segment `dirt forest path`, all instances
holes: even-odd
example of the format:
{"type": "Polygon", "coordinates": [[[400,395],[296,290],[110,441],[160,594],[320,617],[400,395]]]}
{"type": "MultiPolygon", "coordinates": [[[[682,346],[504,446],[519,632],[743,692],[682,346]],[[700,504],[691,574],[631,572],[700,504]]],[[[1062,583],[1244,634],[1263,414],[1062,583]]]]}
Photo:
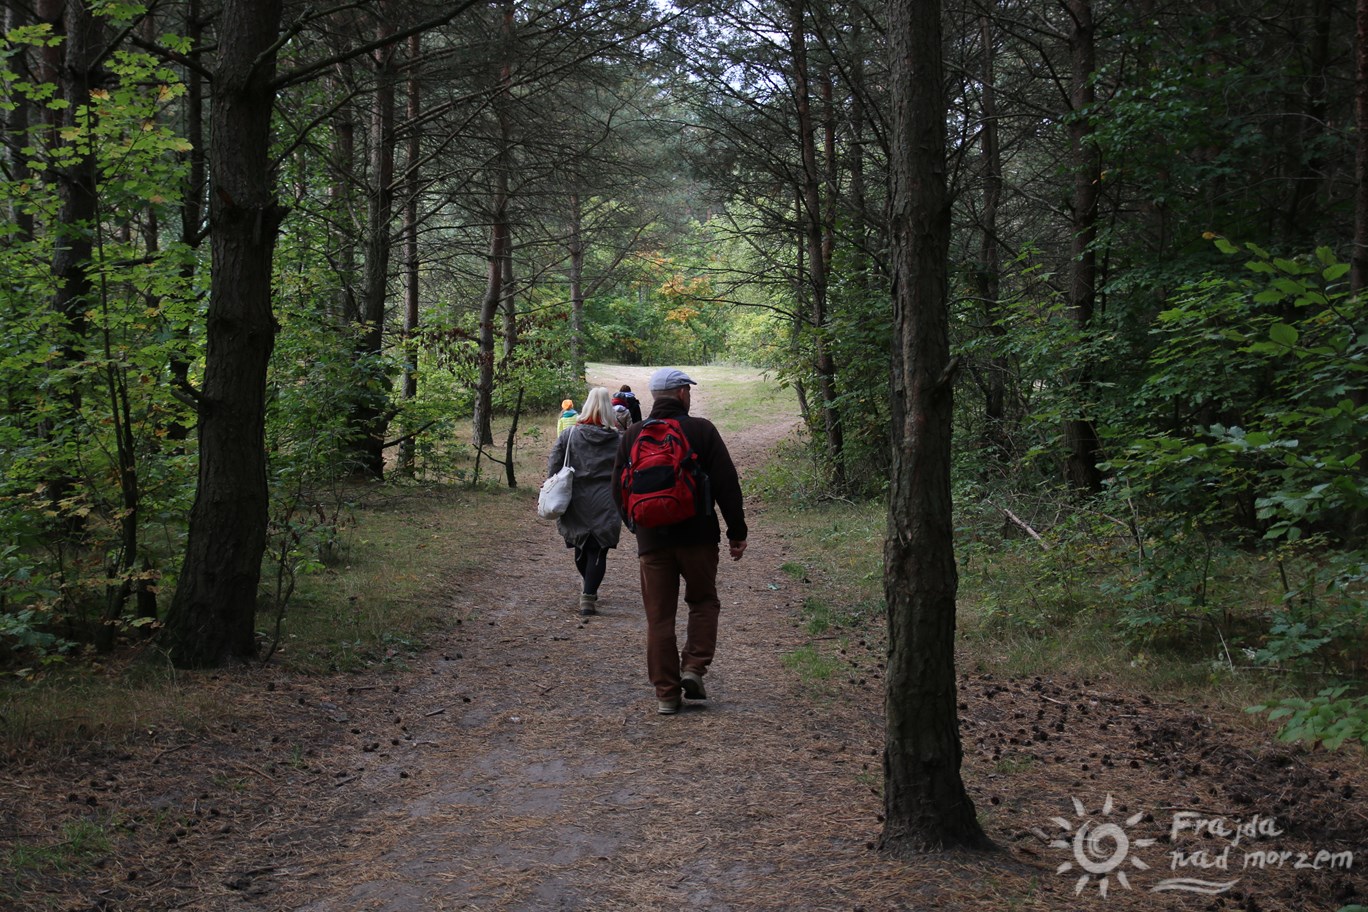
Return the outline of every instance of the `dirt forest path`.
{"type": "MultiPolygon", "coordinates": [[[[1104,679],[1022,677],[999,680],[960,655],[964,778],[998,853],[890,859],[873,850],[880,833],[882,646],[854,637],[839,680],[809,691],[781,659],[808,642],[797,622],[805,585],[780,569],[790,555],[757,503],[747,502],[752,544],[742,562],[721,562],[721,643],[707,682],[710,699],[673,716],[659,716],[643,664],[644,629],[630,535],[612,555],[596,618],[576,614],[577,576],[560,536],[527,513],[502,543],[504,558],[461,584],[448,609],[462,621],[395,700],[394,751],[362,767],[349,824],[312,836],[308,862],[279,872],[265,908],[328,912],[435,912],[453,909],[530,912],[993,911],[1000,909],[1334,909],[1364,896],[1366,814],[1355,792],[1364,788],[1364,764],[1355,756],[1323,757],[1281,747],[1234,715],[1124,692],[1104,679]],[[1208,874],[1195,868],[1163,871],[1168,818],[1182,810],[1221,819],[1277,818],[1283,833],[1278,850],[1357,852],[1358,867],[1245,871],[1218,895],[1146,890],[1137,878],[1208,874]],[[1077,800],[1088,805],[1089,827],[1112,815],[1150,841],[1146,869],[1137,850],[1124,870],[1080,877],[1056,824],[1077,800]]],[[[797,419],[776,414],[724,434],[742,473],[757,468],[797,419]]],[[[616,368],[602,383],[645,389],[647,370],[616,368]]],[[[695,393],[695,414],[709,415],[709,385],[695,393]]]]}
{"type": "MultiPolygon", "coordinates": [[[[810,641],[798,624],[806,585],[781,569],[790,558],[781,534],[756,502],[747,501],[752,543],[741,563],[724,561],[718,578],[723,610],[717,657],[708,677],[709,701],[660,717],[644,669],[644,629],[630,535],[612,555],[596,618],[577,616],[578,577],[557,533],[528,513],[510,529],[488,529],[486,570],[462,581],[446,610],[461,622],[390,701],[391,721],[372,711],[357,755],[346,802],[309,834],[297,860],[274,869],[259,908],[331,912],[439,912],[443,910],[630,912],[860,912],[922,910],[1332,910],[1364,897],[1368,815],[1355,797],[1366,785],[1364,765],[1357,755],[1328,757],[1276,744],[1237,713],[1154,699],[1098,678],[994,676],[962,653],[960,699],[966,782],[983,824],[1002,851],[890,859],[875,851],[881,821],[883,648],[872,635],[821,643],[839,658],[840,678],[810,689],[782,660],[810,641]],[[1261,815],[1278,821],[1277,850],[1357,852],[1357,866],[1242,871],[1219,896],[1149,890],[1163,876],[1206,874],[1193,868],[1164,870],[1169,818],[1181,810],[1232,822],[1261,815]],[[1135,885],[1113,872],[1082,876],[1056,822],[1085,803],[1091,827],[1113,812],[1148,848],[1124,860],[1135,885]]],[[[723,432],[744,477],[796,428],[796,416],[775,414],[723,432]]],[[[644,391],[647,370],[614,368],[614,376],[591,379],[644,391]]],[[[695,413],[707,416],[713,389],[705,380],[694,394],[695,413]]],[[[1209,837],[1185,848],[1223,849],[1209,837]]]]}
{"type": "MultiPolygon", "coordinates": [[[[708,678],[709,701],[689,703],[677,717],[658,716],[644,667],[644,630],[630,533],[611,556],[597,616],[582,620],[575,611],[579,577],[555,529],[531,516],[497,545],[502,555],[449,606],[463,622],[441,651],[430,656],[431,674],[405,695],[409,751],[388,761],[405,770],[388,806],[361,820],[345,836],[306,910],[412,912],[465,909],[532,910],[852,908],[842,894],[859,879],[877,823],[871,802],[830,802],[827,780],[838,777],[857,790],[856,772],[879,768],[872,746],[834,737],[825,718],[804,699],[780,658],[801,643],[793,623],[795,594],[780,570],[785,547],[751,504],[751,545],[742,562],[724,561],[718,581],[724,607],[718,654],[708,678]]],[[[743,473],[795,427],[795,416],[776,415],[727,438],[743,473]]],[[[614,379],[645,391],[647,371],[624,369],[614,379]]],[[[695,413],[709,414],[706,384],[695,393],[695,413]]]]}
{"type": "MultiPolygon", "coordinates": [[[[874,850],[881,829],[883,645],[877,633],[846,629],[811,638],[799,624],[805,598],[822,596],[819,585],[784,569],[805,559],[784,542],[780,517],[747,500],[751,544],[741,562],[724,561],[718,578],[723,607],[717,657],[708,677],[709,700],[660,717],[644,668],[644,628],[630,534],[612,555],[595,618],[577,614],[578,575],[553,525],[535,519],[529,496],[450,491],[408,516],[415,548],[428,536],[469,543],[463,567],[432,581],[430,608],[442,632],[386,669],[308,676],[275,665],[186,675],[173,711],[116,741],[92,737],[65,750],[18,752],[0,759],[0,909],[24,912],[683,912],[869,912],[1031,910],[1332,912],[1368,898],[1368,767],[1361,752],[1327,753],[1275,742],[1265,726],[1237,710],[1128,689],[1121,676],[994,672],[983,637],[961,646],[959,693],[965,784],[997,852],[890,859],[874,850]],[[1214,874],[1194,867],[1172,867],[1168,832],[1179,812],[1226,824],[1263,819],[1279,832],[1252,845],[1291,862],[1235,871],[1221,894],[1155,892],[1161,878],[1214,874]],[[783,660],[814,642],[837,673],[811,686],[783,660]],[[88,864],[23,868],[19,858],[54,857],[85,833],[88,864]],[[1133,842],[1073,841],[1113,813],[1133,842]],[[1109,856],[1099,876],[1079,872],[1089,846],[1109,856]],[[205,700],[217,709],[195,722],[194,705],[205,700]],[[102,849],[89,843],[94,828],[110,842],[102,849]]],[[[744,478],[796,427],[795,417],[762,412],[754,420],[719,422],[744,478]]],[[[694,410],[708,417],[711,396],[736,395],[725,370],[700,370],[694,410]]],[[[1209,833],[1180,839],[1183,852],[1250,852],[1209,833]]],[[[602,382],[644,390],[647,370],[615,368],[602,382]]]]}

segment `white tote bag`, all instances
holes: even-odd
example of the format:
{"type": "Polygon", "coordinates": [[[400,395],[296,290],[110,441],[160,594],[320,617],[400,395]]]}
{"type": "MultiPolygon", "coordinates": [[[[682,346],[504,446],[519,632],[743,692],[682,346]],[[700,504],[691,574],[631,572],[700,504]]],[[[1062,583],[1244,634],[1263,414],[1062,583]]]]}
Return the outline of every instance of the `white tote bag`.
{"type": "Polygon", "coordinates": [[[541,518],[551,520],[557,519],[565,513],[571,503],[572,484],[575,470],[570,465],[570,446],[574,433],[573,428],[567,436],[563,466],[558,472],[545,480],[541,487],[538,501],[537,512],[541,518]]]}

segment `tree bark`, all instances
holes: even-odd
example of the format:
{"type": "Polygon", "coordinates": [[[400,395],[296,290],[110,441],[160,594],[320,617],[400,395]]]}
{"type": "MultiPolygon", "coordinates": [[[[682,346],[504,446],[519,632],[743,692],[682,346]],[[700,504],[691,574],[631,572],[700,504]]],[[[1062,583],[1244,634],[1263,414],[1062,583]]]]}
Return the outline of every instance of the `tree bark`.
{"type": "Polygon", "coordinates": [[[807,248],[812,321],[815,344],[815,365],[828,453],[837,485],[844,482],[843,432],[837,402],[837,369],[825,335],[827,330],[828,258],[823,237],[823,216],[821,198],[823,175],[818,162],[816,147],[815,125],[811,111],[811,94],[808,66],[804,1],[790,0],[788,7],[790,19],[789,43],[793,69],[793,86],[802,163],[800,218],[807,248]]]}
{"type": "MultiPolygon", "coordinates": [[[[78,155],[72,163],[58,172],[60,208],[55,227],[56,241],[51,267],[56,287],[52,307],[62,318],[64,337],[60,342],[65,362],[74,363],[83,357],[87,309],[90,305],[92,288],[90,268],[97,211],[97,161],[92,141],[86,151],[78,155]]],[[[104,37],[103,20],[93,15],[87,3],[82,0],[71,0],[66,6],[64,19],[65,55],[62,71],[62,92],[71,112],[70,123],[80,122],[78,111],[89,106],[104,37]]]]}
{"type": "MultiPolygon", "coordinates": [[[[417,369],[418,349],[416,335],[419,325],[419,290],[418,199],[420,182],[421,131],[414,125],[407,138],[404,204],[404,269],[405,313],[403,331],[403,368],[401,394],[405,402],[411,402],[417,396],[417,369]]],[[[421,111],[421,84],[416,66],[411,66],[407,80],[406,119],[411,124],[417,124],[421,111]]],[[[413,427],[407,427],[398,452],[398,467],[403,474],[413,475],[416,445],[412,437],[413,427]]],[[[410,65],[417,61],[421,54],[421,37],[415,34],[408,40],[408,54],[410,65]]]]}
{"type": "Polygon", "coordinates": [[[1283,218],[1283,230],[1285,241],[1295,248],[1311,245],[1324,220],[1320,213],[1318,194],[1325,183],[1326,157],[1319,149],[1327,124],[1329,100],[1330,37],[1333,8],[1330,0],[1309,0],[1306,13],[1310,23],[1310,34],[1306,44],[1305,76],[1289,100],[1290,125],[1292,132],[1288,154],[1290,184],[1290,197],[1283,218]]]}
{"type": "Polygon", "coordinates": [[[1368,0],[1356,0],[1355,84],[1355,119],[1356,123],[1355,174],[1355,224],[1353,249],[1351,259],[1351,293],[1358,296],[1368,284],[1368,0]]]}
{"type": "Polygon", "coordinates": [[[370,138],[371,161],[368,199],[367,232],[361,304],[361,325],[355,351],[358,381],[350,424],[357,476],[379,480],[384,474],[384,442],[386,436],[390,381],[382,363],[394,215],[395,107],[395,50],[387,41],[394,33],[388,17],[388,2],[379,4],[380,19],[376,38],[383,45],[373,53],[376,83],[372,104],[370,138]]]}
{"type": "Polygon", "coordinates": [[[984,189],[980,249],[979,284],[986,327],[995,344],[988,361],[984,394],[985,424],[982,440],[985,449],[992,458],[1004,461],[1010,453],[1006,411],[1007,358],[997,348],[1005,343],[1006,330],[1003,325],[999,301],[1001,282],[1001,265],[998,234],[998,214],[1002,196],[1003,178],[998,126],[994,63],[995,51],[994,33],[991,16],[985,13],[980,16],[983,67],[981,139],[984,189]]]}
{"type": "MultiPolygon", "coordinates": [[[[1079,337],[1085,339],[1091,333],[1096,303],[1097,259],[1095,249],[1101,165],[1099,149],[1091,140],[1093,108],[1096,99],[1093,78],[1095,71],[1094,25],[1090,0],[1067,0],[1067,8],[1074,24],[1070,34],[1072,118],[1069,127],[1074,167],[1072,210],[1072,260],[1068,302],[1071,318],[1079,337]]],[[[1065,419],[1066,479],[1075,490],[1089,495],[1102,489],[1102,476],[1098,466],[1101,445],[1092,421],[1083,415],[1065,419]]],[[[1080,409],[1087,410],[1093,385],[1091,365],[1086,363],[1079,370],[1075,383],[1080,409]]]]}
{"type": "Polygon", "coordinates": [[[583,279],[584,255],[584,242],[582,234],[582,212],[581,201],[578,193],[572,193],[570,199],[570,234],[568,243],[569,257],[569,286],[571,305],[570,349],[571,369],[574,376],[581,377],[585,374],[584,317],[584,305],[585,301],[583,279]]]}
{"type": "Polygon", "coordinates": [[[939,0],[888,0],[892,142],[890,155],[894,336],[890,393],[894,441],[885,560],[885,588],[889,633],[884,770],[885,819],[881,849],[897,856],[954,847],[985,848],[991,845],[979,825],[960,776],[962,750],[958,730],[954,645],[957,580],[954,552],[950,474],[953,365],[949,358],[948,268],[950,205],[946,184],[945,116],[939,0]]]}
{"type": "MultiPolygon", "coordinates": [[[[1356,139],[1354,166],[1355,180],[1355,221],[1353,246],[1351,256],[1350,289],[1354,297],[1363,294],[1368,281],[1368,0],[1356,0],[1355,80],[1354,84],[1356,139]]],[[[1368,534],[1368,510],[1360,509],[1354,519],[1353,528],[1360,541],[1368,534]]],[[[1360,384],[1350,394],[1353,402],[1361,408],[1368,401],[1368,391],[1360,384]]],[[[1361,451],[1363,459],[1359,465],[1368,464],[1368,452],[1361,451]]]]}
{"type": "Polygon", "coordinates": [[[260,570],[266,542],[268,495],[264,431],[266,378],[277,327],[270,305],[273,253],[284,210],[277,204],[269,164],[278,32],[282,11],[282,0],[225,0],[220,21],[218,62],[212,87],[210,165],[215,191],[210,207],[213,266],[206,329],[206,357],[199,409],[199,474],[184,563],[162,637],[171,659],[178,667],[206,667],[255,655],[254,623],[260,570]]]}
{"type": "Polygon", "coordinates": [[[503,299],[504,257],[511,248],[508,208],[509,178],[512,165],[511,132],[507,108],[511,98],[513,40],[513,5],[511,0],[502,0],[504,51],[498,75],[498,92],[494,105],[499,131],[499,146],[493,166],[491,202],[491,233],[489,250],[486,294],[481,304],[479,319],[478,365],[479,371],[473,420],[472,443],[476,446],[492,444],[492,406],[495,366],[494,317],[503,299]]]}
{"type": "MultiPolygon", "coordinates": [[[[353,216],[352,195],[356,180],[355,169],[355,146],[356,124],[352,101],[348,100],[341,104],[333,118],[335,141],[333,151],[334,179],[330,189],[330,199],[333,211],[338,281],[336,296],[337,317],[343,326],[348,327],[361,321],[361,308],[356,290],[357,284],[357,261],[355,220],[353,216]]],[[[347,92],[346,84],[340,79],[336,81],[335,92],[347,92]]]]}
{"type": "Polygon", "coordinates": [[[511,233],[506,231],[503,253],[501,259],[502,274],[500,283],[501,299],[500,308],[503,320],[502,349],[502,357],[506,359],[511,356],[518,342],[517,308],[511,233]]]}
{"type": "MultiPolygon", "coordinates": [[[[60,80],[62,98],[67,104],[65,125],[75,125],[86,148],[73,154],[71,163],[55,172],[60,207],[53,227],[54,245],[51,268],[55,289],[50,306],[58,318],[56,344],[63,367],[75,367],[85,359],[93,286],[90,270],[98,219],[97,191],[98,169],[94,141],[79,112],[89,108],[104,42],[104,20],[94,15],[86,0],[71,0],[65,6],[61,27],[65,34],[60,80]]],[[[48,479],[47,496],[69,532],[75,534],[85,522],[62,505],[76,487],[75,470],[61,467],[48,479]]],[[[49,430],[59,432],[62,423],[78,421],[83,399],[81,388],[72,371],[56,373],[53,389],[62,406],[49,430]]],[[[51,133],[54,144],[60,142],[60,132],[51,133]]]]}

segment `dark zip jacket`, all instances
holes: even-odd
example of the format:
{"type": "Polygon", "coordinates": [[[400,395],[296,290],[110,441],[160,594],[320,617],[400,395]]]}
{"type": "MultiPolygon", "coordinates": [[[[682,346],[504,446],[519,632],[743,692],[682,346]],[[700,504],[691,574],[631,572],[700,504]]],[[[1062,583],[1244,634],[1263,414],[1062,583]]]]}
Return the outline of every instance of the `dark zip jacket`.
{"type": "MultiPolygon", "coordinates": [[[[748,533],[738,475],[722,437],[713,424],[706,419],[688,416],[682,402],[672,398],[656,399],[648,419],[676,419],[709,478],[714,507],[708,514],[668,526],[635,529],[639,554],[645,554],[660,548],[721,543],[721,530],[718,514],[726,521],[728,541],[744,541],[748,533]]],[[[622,470],[643,424],[638,421],[626,430],[619,444],[613,474],[613,498],[621,514],[623,510],[622,470]]]]}

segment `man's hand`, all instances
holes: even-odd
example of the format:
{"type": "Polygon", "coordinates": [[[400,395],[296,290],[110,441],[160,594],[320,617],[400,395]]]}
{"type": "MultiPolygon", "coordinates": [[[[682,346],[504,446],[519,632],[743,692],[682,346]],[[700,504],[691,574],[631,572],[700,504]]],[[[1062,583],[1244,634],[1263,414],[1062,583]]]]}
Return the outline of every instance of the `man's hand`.
{"type": "Polygon", "coordinates": [[[743,540],[739,541],[729,540],[729,547],[730,555],[733,561],[739,561],[747,548],[747,541],[743,540]]]}

